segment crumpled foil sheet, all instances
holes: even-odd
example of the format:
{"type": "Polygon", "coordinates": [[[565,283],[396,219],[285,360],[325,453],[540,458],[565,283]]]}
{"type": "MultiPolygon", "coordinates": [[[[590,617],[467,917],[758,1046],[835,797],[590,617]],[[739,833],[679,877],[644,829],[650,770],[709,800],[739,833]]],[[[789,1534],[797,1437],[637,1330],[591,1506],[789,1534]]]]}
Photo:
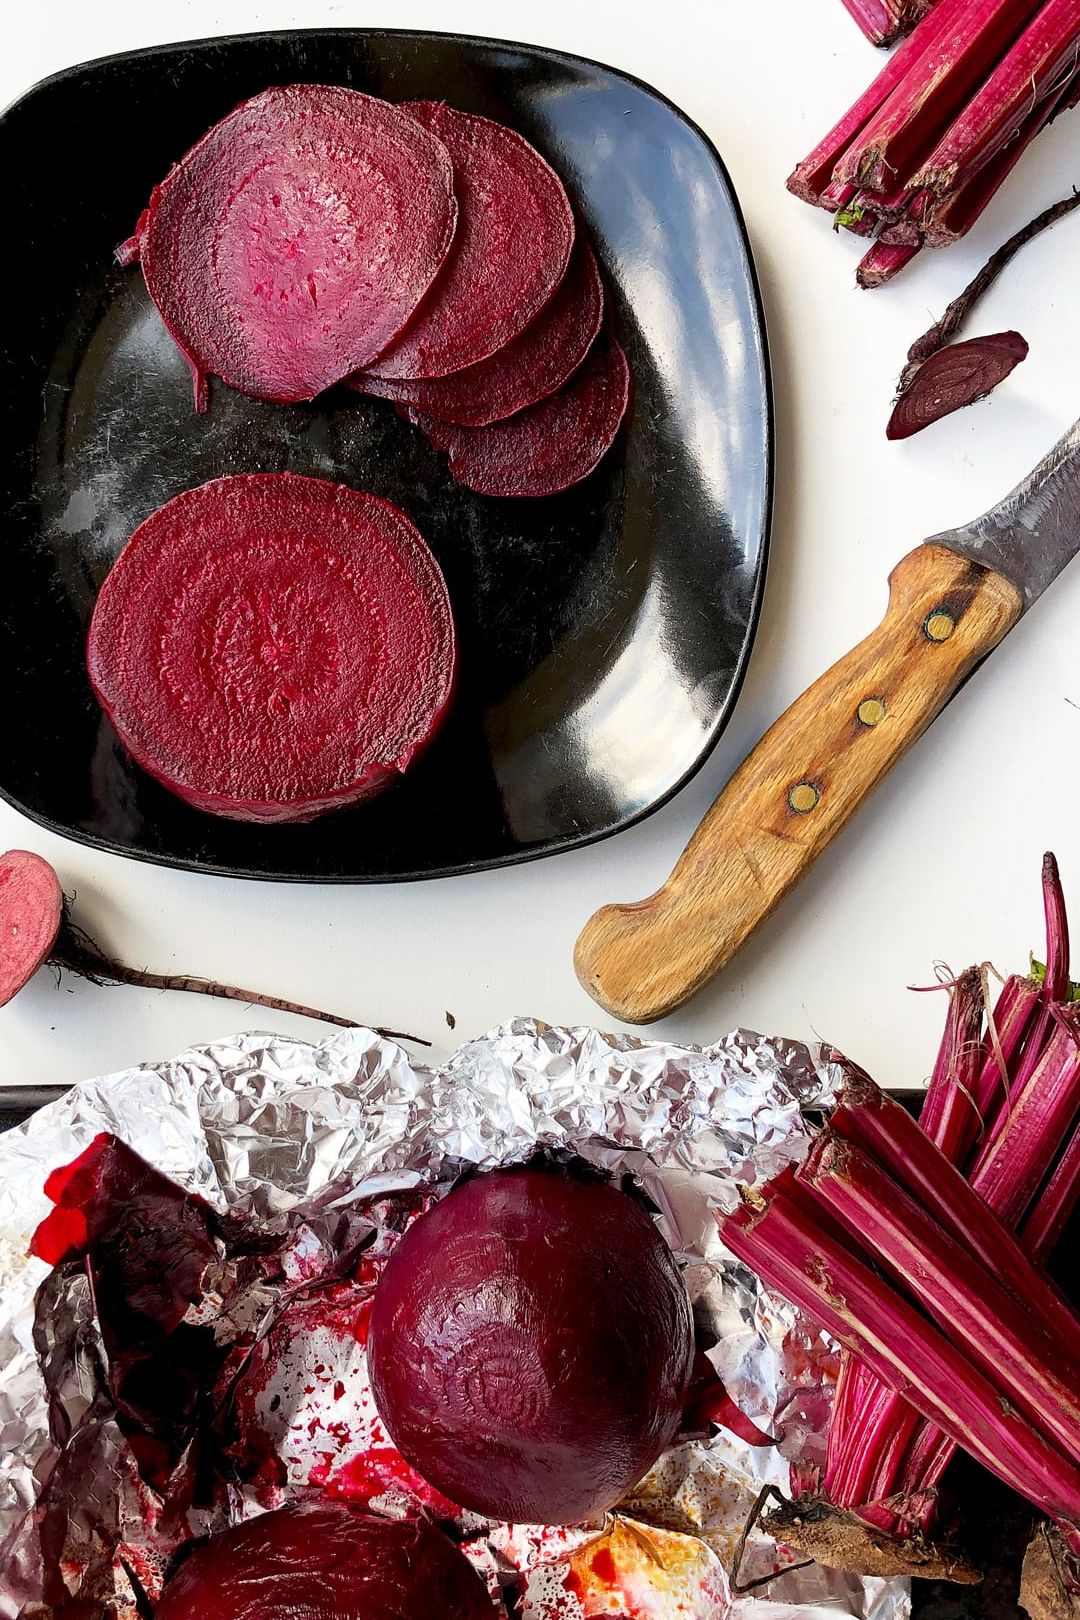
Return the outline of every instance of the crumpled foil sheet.
{"type": "MultiPolygon", "coordinates": [[[[736,1205],[739,1186],[761,1181],[804,1154],[810,1135],[802,1110],[827,1103],[839,1076],[823,1051],[738,1030],[702,1050],[518,1019],[461,1048],[443,1068],[431,1069],[369,1030],[344,1031],[316,1045],[257,1032],[83,1084],[0,1141],[0,1620],[49,1620],[41,1605],[42,1555],[32,1516],[50,1477],[68,1468],[85,1496],[87,1524],[123,1524],[125,1562],[79,1563],[77,1525],[64,1571],[68,1586],[115,1620],[136,1620],[127,1570],[162,1568],[179,1537],[223,1526],[227,1518],[169,1527],[153,1511],[122,1437],[105,1412],[87,1454],[73,1457],[50,1427],[49,1401],[33,1337],[36,1295],[49,1270],[26,1254],[30,1235],[51,1207],[42,1190],[47,1172],[70,1161],[101,1131],[113,1131],[155,1167],[220,1211],[246,1215],[282,1233],[285,1275],[302,1275],[329,1261],[335,1226],[363,1212],[376,1229],[395,1195],[419,1189],[438,1195],[464,1167],[521,1162],[539,1146],[571,1150],[610,1172],[633,1172],[656,1204],[663,1233],[684,1263],[697,1317],[716,1336],[709,1357],[743,1411],[780,1441],[778,1448],[751,1448],[726,1433],[673,1448],[607,1524],[568,1530],[465,1523],[466,1549],[492,1584],[523,1574],[522,1620],[583,1620],[629,1601],[641,1617],[908,1620],[909,1584],[810,1568],[792,1569],[751,1595],[732,1595],[728,1575],[736,1542],[761,1485],[787,1486],[789,1457],[822,1458],[835,1366],[834,1350],[720,1246],[714,1211],[736,1205]],[[600,1545],[620,1580],[618,1597],[594,1587],[600,1545]]],[[[333,1484],[368,1458],[362,1346],[313,1327],[309,1343],[302,1318],[292,1320],[277,1361],[271,1332],[251,1405],[275,1413],[290,1485],[333,1484]],[[339,1410],[343,1386],[352,1402],[346,1425],[339,1410]]],[[[100,1393],[100,1354],[85,1293],[69,1285],[55,1301],[52,1353],[62,1362],[66,1419],[77,1422],[100,1393]]],[[[741,1563],[743,1582],[793,1563],[795,1556],[755,1531],[741,1563]]],[[[226,1516],[240,1517],[268,1503],[233,1489],[226,1516]]],[[[274,1302],[250,1297],[232,1305],[256,1316],[274,1302]]],[[[374,1505],[401,1511],[392,1483],[374,1505]]]]}

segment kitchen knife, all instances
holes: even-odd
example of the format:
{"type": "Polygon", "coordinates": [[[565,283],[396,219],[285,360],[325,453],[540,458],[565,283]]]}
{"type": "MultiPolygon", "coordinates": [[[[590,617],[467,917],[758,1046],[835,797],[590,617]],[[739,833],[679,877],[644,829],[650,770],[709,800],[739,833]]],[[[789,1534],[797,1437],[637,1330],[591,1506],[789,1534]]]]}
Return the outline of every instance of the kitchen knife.
{"type": "Polygon", "coordinates": [[[884,775],[936,717],[974,667],[993,649],[1080,549],[1080,421],[1011,495],[972,524],[934,536],[903,558],[889,577],[889,605],[882,623],[793,702],[741,764],[708,811],[663,887],[638,903],[605,906],[588,921],[577,942],[574,966],[585,989],[606,1009],[629,1023],[649,1023],[675,1010],[724,967],[803,875],[884,775]]]}

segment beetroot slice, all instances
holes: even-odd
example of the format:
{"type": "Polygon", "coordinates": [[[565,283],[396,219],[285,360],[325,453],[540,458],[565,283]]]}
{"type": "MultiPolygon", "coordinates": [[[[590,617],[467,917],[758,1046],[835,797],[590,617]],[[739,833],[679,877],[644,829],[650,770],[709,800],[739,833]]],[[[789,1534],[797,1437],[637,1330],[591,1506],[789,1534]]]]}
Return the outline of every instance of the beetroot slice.
{"type": "Polygon", "coordinates": [[[363,373],[350,381],[357,391],[389,399],[461,426],[483,426],[515,414],[560,390],[584,360],[603,323],[604,291],[595,257],[587,241],[579,233],[567,272],[556,294],[525,331],[486,360],[441,378],[388,380],[363,373]]]}
{"type": "Polygon", "coordinates": [[[412,322],[369,370],[381,378],[427,378],[445,375],[486,359],[521,333],[549,301],[565,274],[574,239],[574,217],[562,182],[538,152],[518,134],[498,123],[430,101],[405,102],[401,110],[444,143],[451,155],[460,211],[457,235],[440,277],[412,322]]]}
{"type": "Polygon", "coordinates": [[[395,778],[432,736],[450,700],[455,668],[454,631],[445,583],[433,555],[402,511],[369,493],[286,473],[227,476],[176,496],[138,527],[106,579],[95,606],[88,642],[88,670],[97,698],[135,761],[188,803],[217,815],[252,821],[300,821],[371,796],[395,778]]]}
{"type": "Polygon", "coordinates": [[[373,359],[407,323],[445,259],[457,222],[452,167],[445,146],[414,120],[386,102],[346,89],[316,84],[271,88],[238,107],[211,129],[154,190],[133,242],[124,244],[120,257],[129,261],[137,249],[149,293],[196,376],[197,396],[208,373],[246,394],[282,403],[309,399],[373,359]]]}
{"type": "Polygon", "coordinates": [[[328,1500],[294,1503],[239,1524],[207,1539],[189,1554],[166,1585],[154,1620],[353,1620],[494,1620],[495,1610],[482,1580],[464,1555],[432,1522],[398,1521],[356,1511],[344,1503],[328,1500]]]}
{"type": "Polygon", "coordinates": [[[585,363],[563,390],[511,418],[482,427],[460,427],[407,408],[406,414],[425,434],[435,448],[448,453],[452,477],[472,490],[491,496],[543,496],[559,492],[584,479],[596,467],[614,441],[628,405],[630,376],[625,354],[616,340],[607,335],[598,340],[585,363]]]}
{"type": "Polygon", "coordinates": [[[58,877],[49,863],[33,852],[12,849],[0,857],[0,1006],[6,1005],[23,987],[47,958],[59,930],[63,906],[63,895],[58,877]]]}
{"type": "Polygon", "coordinates": [[[644,1475],[675,1437],[680,1425],[694,1361],[694,1332],[689,1296],[673,1256],[649,1215],[634,1199],[610,1183],[556,1169],[521,1167],[482,1174],[460,1185],[416,1220],[393,1250],[376,1290],[368,1335],[368,1365],[378,1412],[399,1451],[431,1484],[458,1504],[499,1520],[549,1524],[581,1522],[609,1508],[644,1475]]]}

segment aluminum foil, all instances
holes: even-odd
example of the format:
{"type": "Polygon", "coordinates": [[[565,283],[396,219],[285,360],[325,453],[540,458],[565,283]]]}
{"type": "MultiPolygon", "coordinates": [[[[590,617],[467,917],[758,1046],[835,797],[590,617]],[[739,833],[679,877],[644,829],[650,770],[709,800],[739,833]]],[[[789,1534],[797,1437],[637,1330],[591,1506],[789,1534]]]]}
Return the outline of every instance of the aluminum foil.
{"type": "Polygon", "coordinates": [[[521,1620],[580,1620],[629,1608],[655,1620],[793,1620],[797,1616],[908,1620],[909,1585],[794,1565],[796,1555],[754,1532],[742,1560],[742,1581],[786,1570],[752,1595],[733,1594],[728,1576],[738,1538],[761,1485],[788,1486],[788,1458],[821,1458],[836,1366],[833,1349],[721,1247],[714,1212],[804,1153],[810,1136],[803,1110],[826,1104],[839,1077],[821,1051],[739,1030],[701,1050],[519,1020],[463,1046],[443,1068],[431,1069],[368,1030],[342,1032],[316,1046],[259,1032],[83,1084],[0,1142],[0,1620],[50,1620],[39,1528],[43,1500],[63,1475],[79,1481],[61,1558],[64,1586],[91,1614],[136,1620],[136,1584],[153,1594],[175,1545],[315,1485],[395,1513],[439,1506],[386,1443],[370,1400],[359,1336],[306,1314],[304,1279],[331,1276],[344,1234],[366,1233],[377,1254],[401,1228],[403,1209],[445,1191],[463,1168],[520,1162],[541,1147],[570,1150],[608,1171],[634,1173],[656,1205],[663,1234],[684,1263],[697,1321],[715,1342],[708,1353],[734,1399],[780,1445],[753,1449],[727,1434],[674,1447],[608,1521],[565,1531],[462,1519],[462,1542],[496,1593],[516,1586],[521,1620]],[[272,1489],[231,1487],[219,1509],[172,1522],[143,1483],[110,1412],[88,1289],[26,1256],[30,1235],[51,1207],[42,1190],[47,1172],[72,1160],[100,1131],[112,1131],[154,1166],[225,1214],[245,1216],[280,1236],[274,1267],[243,1284],[225,1274],[205,1309],[219,1313],[215,1331],[254,1331],[256,1343],[240,1398],[286,1474],[272,1489]],[[49,1356],[52,1409],[41,1366],[49,1356]]]}

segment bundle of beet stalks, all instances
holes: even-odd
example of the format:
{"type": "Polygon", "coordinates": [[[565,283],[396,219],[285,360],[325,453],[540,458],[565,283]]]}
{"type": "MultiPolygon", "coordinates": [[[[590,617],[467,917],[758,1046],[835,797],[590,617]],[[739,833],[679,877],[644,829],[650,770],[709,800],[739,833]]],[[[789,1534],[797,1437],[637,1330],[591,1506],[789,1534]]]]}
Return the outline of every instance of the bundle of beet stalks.
{"type": "Polygon", "coordinates": [[[795,1542],[814,1555],[873,1573],[901,1572],[974,1578],[961,1561],[932,1553],[950,1540],[948,1469],[960,1447],[1039,1509],[1053,1527],[1066,1586],[1080,1573],[1080,1316],[1044,1270],[1080,1199],[1080,1009],[1069,981],[1067,924],[1056,862],[1047,855],[1043,873],[1048,935],[1046,970],[1007,980],[988,1019],[984,974],[972,968],[951,985],[947,1028],[919,1121],[850,1066],[838,1104],[804,1164],[781,1174],[720,1222],[728,1247],[844,1346],[824,1471],[793,1470],[794,1508],[780,1515],[795,1542]]]}
{"type": "Polygon", "coordinates": [[[1056,114],[1080,100],[1080,0],[936,0],[928,9],[888,0],[844,0],[871,27],[892,15],[908,21],[920,8],[924,14],[865,93],[791,175],[787,186],[797,196],[832,213],[836,225],[873,241],[858,270],[859,285],[875,288],[890,279],[924,248],[946,246],[962,237],[974,224],[1020,160],[1027,147],[1056,114]]]}

